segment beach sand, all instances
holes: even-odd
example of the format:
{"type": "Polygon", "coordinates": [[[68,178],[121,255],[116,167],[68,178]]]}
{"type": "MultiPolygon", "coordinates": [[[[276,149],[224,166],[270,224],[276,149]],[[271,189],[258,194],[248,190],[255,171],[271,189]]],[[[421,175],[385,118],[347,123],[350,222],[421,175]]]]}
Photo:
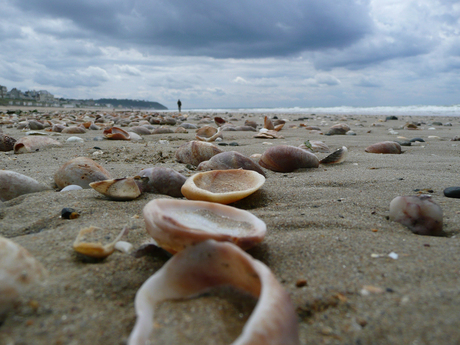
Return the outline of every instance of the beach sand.
{"type": "MultiPolygon", "coordinates": [[[[254,132],[224,132],[224,143],[237,142],[238,146],[219,146],[225,151],[235,150],[248,156],[264,152],[269,146],[285,144],[297,146],[308,140],[322,140],[333,150],[346,145],[349,153],[344,163],[286,173],[266,171],[267,179],[260,191],[232,205],[250,211],[266,223],[268,231],[265,241],[247,252],[268,266],[289,294],[298,314],[300,344],[460,344],[460,200],[444,197],[443,189],[460,185],[460,142],[449,140],[460,133],[460,118],[428,117],[404,117],[384,122],[385,116],[350,116],[295,114],[267,114],[289,120],[280,132],[284,139],[254,139],[254,132]],[[419,236],[400,224],[388,220],[390,202],[395,196],[428,193],[443,210],[445,237],[419,236]],[[420,145],[402,146],[404,153],[399,155],[370,154],[364,151],[368,145],[385,140],[396,140],[398,136],[425,139],[420,145]],[[324,132],[335,123],[347,123],[356,135],[319,135],[298,126],[302,123],[319,126],[324,132]],[[399,129],[408,121],[421,121],[420,130],[399,129]],[[451,122],[452,126],[429,125],[432,121],[451,122]],[[394,128],[399,134],[389,134],[388,128],[394,128]],[[397,259],[389,257],[389,253],[397,253],[397,259]]],[[[23,246],[50,271],[45,285],[37,285],[25,293],[0,327],[0,344],[125,344],[135,322],[134,297],[140,286],[169,259],[162,252],[137,258],[117,251],[102,262],[92,263],[82,261],[71,248],[79,230],[91,225],[120,231],[127,223],[132,229],[125,238],[137,248],[148,239],[141,211],[150,200],[170,197],[156,194],[145,194],[133,201],[110,201],[93,189],[59,193],[55,190],[25,195],[0,204],[0,234],[23,246]],[[82,216],[72,220],[61,219],[60,214],[63,207],[75,208],[82,216]]],[[[69,143],[64,140],[72,134],[53,136],[64,146],[27,154],[0,153],[0,169],[16,171],[51,186],[55,172],[67,161],[78,156],[90,157],[102,165],[115,177],[133,176],[143,168],[161,166],[173,168],[189,176],[195,173],[174,159],[174,153],[179,146],[195,137],[194,129],[187,133],[144,136],[141,142],[115,141],[92,141],[103,132],[89,131],[79,135],[85,143],[69,143]]],[[[158,308],[154,325],[153,344],[229,344],[237,338],[256,303],[254,299],[231,289],[217,289],[205,295],[186,301],[165,302],[158,308]]],[[[248,119],[263,125],[263,114],[236,114],[217,114],[239,125],[248,119]]],[[[18,139],[26,134],[21,131],[3,126],[3,133],[18,139]]],[[[189,119],[204,113],[189,113],[189,119]]],[[[328,154],[318,153],[320,159],[328,154]]]]}

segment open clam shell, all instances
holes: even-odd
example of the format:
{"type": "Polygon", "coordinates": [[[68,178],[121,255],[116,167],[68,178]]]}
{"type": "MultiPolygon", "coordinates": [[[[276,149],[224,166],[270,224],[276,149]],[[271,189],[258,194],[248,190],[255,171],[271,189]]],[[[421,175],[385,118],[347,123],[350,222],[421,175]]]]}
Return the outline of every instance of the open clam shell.
{"type": "Polygon", "coordinates": [[[131,140],[130,136],[128,132],[118,127],[109,127],[111,128],[106,128],[103,132],[104,136],[108,139],[115,140],[131,140]]]}
{"type": "Polygon", "coordinates": [[[163,301],[190,298],[206,291],[213,287],[228,285],[247,292],[259,299],[257,304],[243,329],[242,334],[231,344],[238,345],[264,344],[269,345],[299,345],[298,325],[297,316],[289,296],[267,266],[247,254],[237,247],[229,243],[219,243],[215,241],[209,240],[185,250],[171,258],[165,265],[145,282],[136,294],[135,305],[137,320],[128,342],[129,345],[144,345],[148,343],[154,324],[153,320],[156,305],[163,301]]]}
{"type": "Polygon", "coordinates": [[[125,226],[122,230],[115,238],[113,241],[104,244],[110,237],[109,233],[103,229],[91,226],[88,228],[81,229],[78,235],[73,244],[73,249],[77,252],[84,255],[94,258],[98,259],[102,259],[107,257],[113,253],[115,249],[115,245],[123,236],[127,234],[129,229],[125,226]]]}
{"type": "Polygon", "coordinates": [[[159,167],[154,167],[152,168],[147,168],[140,171],[139,176],[148,178],[147,182],[143,184],[143,192],[163,194],[168,195],[174,197],[183,197],[181,189],[187,178],[185,176],[171,168],[159,167]]]}
{"type": "Polygon", "coordinates": [[[143,213],[147,231],[162,248],[173,254],[198,243],[210,239],[232,242],[244,249],[248,249],[262,241],[266,233],[266,224],[250,212],[222,204],[203,201],[198,201],[167,199],[156,199],[149,202],[143,209],[143,213]]]}
{"type": "Polygon", "coordinates": [[[257,172],[250,170],[234,169],[228,170],[215,170],[198,173],[188,178],[181,189],[182,194],[188,199],[193,200],[201,200],[227,204],[243,199],[261,188],[265,181],[265,177],[257,172]]]}
{"type": "Polygon", "coordinates": [[[128,177],[116,179],[112,179],[92,182],[88,185],[98,192],[110,198],[110,199],[123,201],[136,199],[138,197],[143,193],[139,185],[143,186],[142,185],[142,178],[138,176],[133,177],[128,177]]]}

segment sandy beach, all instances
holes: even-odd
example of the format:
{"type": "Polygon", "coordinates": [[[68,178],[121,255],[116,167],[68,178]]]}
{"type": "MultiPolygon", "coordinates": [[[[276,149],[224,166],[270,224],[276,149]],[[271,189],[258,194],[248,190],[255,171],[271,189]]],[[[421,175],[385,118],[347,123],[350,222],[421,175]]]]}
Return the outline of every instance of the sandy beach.
{"type": "MultiPolygon", "coordinates": [[[[247,252],[266,264],[289,294],[298,316],[300,344],[460,344],[460,199],[444,197],[443,189],[460,185],[460,142],[450,140],[460,134],[460,117],[398,116],[397,120],[385,120],[385,116],[344,116],[340,115],[224,113],[217,115],[239,126],[249,119],[263,126],[263,115],[276,116],[287,121],[280,133],[285,139],[255,139],[255,132],[223,131],[223,143],[235,143],[239,146],[218,146],[225,151],[235,150],[247,156],[263,152],[273,145],[299,145],[308,140],[322,140],[333,150],[346,146],[349,152],[346,160],[340,164],[280,173],[265,169],[266,181],[261,190],[231,206],[250,211],[267,224],[267,235],[262,243],[247,252]],[[443,211],[445,237],[415,235],[407,228],[388,219],[390,203],[396,196],[430,194],[443,211]],[[421,138],[426,141],[403,147],[403,154],[372,154],[364,151],[368,145],[387,140],[406,140],[398,137],[421,138]],[[319,126],[324,134],[336,123],[346,123],[356,135],[325,135],[310,132],[299,125],[319,126]],[[418,130],[401,129],[408,122],[419,122],[418,130]],[[399,134],[389,134],[390,127],[399,134]]],[[[134,297],[139,287],[170,258],[162,252],[137,258],[118,251],[101,262],[84,262],[71,247],[80,229],[93,225],[119,232],[126,224],[132,229],[124,239],[137,248],[149,239],[141,211],[150,200],[169,196],[145,193],[133,201],[112,201],[91,189],[59,193],[53,190],[23,195],[0,204],[0,234],[23,246],[49,271],[49,277],[44,285],[36,285],[24,294],[0,327],[0,344],[125,344],[135,323],[134,297]],[[63,207],[75,208],[81,217],[70,220],[60,218],[63,207]]],[[[156,166],[173,168],[189,177],[196,171],[175,160],[174,153],[180,145],[195,138],[195,132],[147,135],[139,142],[109,140],[93,141],[103,132],[89,130],[82,134],[46,133],[64,145],[26,154],[0,151],[0,169],[18,172],[51,186],[54,174],[68,160],[82,156],[91,158],[107,169],[114,178],[137,175],[141,169],[156,166]],[[85,142],[65,142],[69,136],[80,136],[85,142]]],[[[154,325],[153,344],[229,344],[237,338],[257,301],[232,289],[217,289],[199,297],[184,301],[165,302],[158,308],[154,325]]],[[[17,139],[26,135],[24,131],[3,125],[2,132],[17,139]]],[[[189,123],[196,123],[206,113],[184,112],[189,123]]],[[[321,160],[327,153],[316,153],[321,160]]]]}

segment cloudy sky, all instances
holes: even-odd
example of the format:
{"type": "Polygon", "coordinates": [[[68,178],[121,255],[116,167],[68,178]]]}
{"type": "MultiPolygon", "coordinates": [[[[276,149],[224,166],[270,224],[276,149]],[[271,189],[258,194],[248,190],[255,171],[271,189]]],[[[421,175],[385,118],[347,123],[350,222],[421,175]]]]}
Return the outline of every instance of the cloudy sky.
{"type": "Polygon", "coordinates": [[[447,105],[460,103],[460,3],[456,0],[218,0],[0,0],[0,85],[23,90],[47,90],[61,98],[124,98],[157,101],[172,109],[180,97],[184,109],[199,108],[276,107],[412,105],[447,105]]]}

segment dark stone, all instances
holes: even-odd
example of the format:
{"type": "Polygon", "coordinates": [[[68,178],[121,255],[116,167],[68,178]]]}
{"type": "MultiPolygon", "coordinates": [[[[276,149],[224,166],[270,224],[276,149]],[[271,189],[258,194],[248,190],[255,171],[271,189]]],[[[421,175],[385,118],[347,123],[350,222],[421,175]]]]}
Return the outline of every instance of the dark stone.
{"type": "Polygon", "coordinates": [[[221,146],[228,146],[228,143],[223,142],[219,142],[218,145],[221,146]]]}
{"type": "Polygon", "coordinates": [[[442,126],[442,122],[432,122],[432,125],[441,126],[442,126]]]}
{"type": "Polygon", "coordinates": [[[63,208],[61,211],[61,217],[64,219],[74,219],[79,217],[80,215],[75,209],[71,208],[63,208]]]}
{"type": "Polygon", "coordinates": [[[229,146],[238,146],[240,145],[236,142],[233,142],[229,143],[229,146]]]}
{"type": "Polygon", "coordinates": [[[398,117],[394,116],[387,116],[385,121],[392,120],[398,120],[398,117]]]}
{"type": "Polygon", "coordinates": [[[402,146],[411,146],[411,141],[404,140],[406,141],[395,141],[398,143],[402,146]]]}
{"type": "Polygon", "coordinates": [[[460,187],[449,187],[444,190],[444,194],[446,197],[455,198],[460,198],[460,187]]]}
{"type": "Polygon", "coordinates": [[[411,142],[425,142],[425,140],[421,138],[414,138],[409,140],[411,142]]]}

